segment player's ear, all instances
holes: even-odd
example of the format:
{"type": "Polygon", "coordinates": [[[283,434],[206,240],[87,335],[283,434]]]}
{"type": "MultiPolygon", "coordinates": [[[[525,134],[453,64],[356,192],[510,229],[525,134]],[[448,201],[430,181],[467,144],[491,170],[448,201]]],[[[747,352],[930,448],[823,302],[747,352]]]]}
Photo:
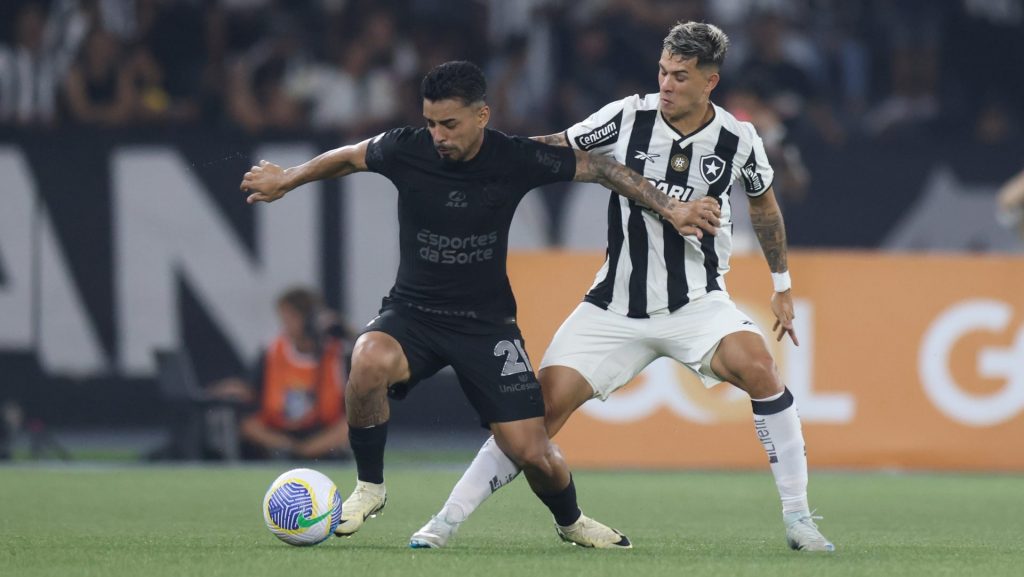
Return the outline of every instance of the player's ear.
{"type": "Polygon", "coordinates": [[[490,115],[490,111],[489,107],[485,102],[480,108],[477,112],[477,122],[479,127],[483,128],[488,124],[490,115]]]}
{"type": "Polygon", "coordinates": [[[705,88],[704,95],[705,99],[709,99],[711,93],[717,86],[720,80],[720,76],[719,72],[715,69],[708,77],[708,82],[705,88]]]}

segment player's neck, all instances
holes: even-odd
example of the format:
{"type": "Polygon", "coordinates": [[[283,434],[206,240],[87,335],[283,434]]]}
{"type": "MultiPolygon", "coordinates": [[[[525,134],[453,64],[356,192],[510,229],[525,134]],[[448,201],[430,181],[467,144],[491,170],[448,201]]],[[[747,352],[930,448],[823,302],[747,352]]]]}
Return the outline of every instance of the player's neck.
{"type": "Polygon", "coordinates": [[[690,135],[698,130],[711,120],[714,116],[714,108],[709,100],[703,109],[698,111],[672,119],[665,118],[670,124],[674,128],[683,135],[690,135]]]}
{"type": "Polygon", "coordinates": [[[468,162],[472,160],[477,157],[482,149],[484,141],[486,137],[486,130],[481,132],[480,137],[473,147],[469,149],[468,153],[466,155],[462,160],[464,162],[468,162]]]}

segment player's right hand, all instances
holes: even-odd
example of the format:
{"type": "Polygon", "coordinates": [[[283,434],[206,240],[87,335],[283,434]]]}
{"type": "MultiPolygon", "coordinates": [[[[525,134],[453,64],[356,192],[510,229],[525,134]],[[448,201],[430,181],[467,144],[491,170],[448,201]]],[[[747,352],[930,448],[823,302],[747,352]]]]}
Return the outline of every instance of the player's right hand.
{"type": "Polygon", "coordinates": [[[286,185],[286,176],[284,170],[279,166],[262,159],[258,165],[253,166],[246,172],[240,185],[240,189],[245,192],[251,192],[245,201],[250,204],[257,202],[272,202],[284,196],[289,190],[286,185]]]}
{"type": "Polygon", "coordinates": [[[709,197],[705,197],[696,201],[676,202],[670,210],[670,216],[669,220],[681,235],[693,235],[700,239],[704,233],[715,235],[720,225],[721,208],[716,199],[709,197]]]}

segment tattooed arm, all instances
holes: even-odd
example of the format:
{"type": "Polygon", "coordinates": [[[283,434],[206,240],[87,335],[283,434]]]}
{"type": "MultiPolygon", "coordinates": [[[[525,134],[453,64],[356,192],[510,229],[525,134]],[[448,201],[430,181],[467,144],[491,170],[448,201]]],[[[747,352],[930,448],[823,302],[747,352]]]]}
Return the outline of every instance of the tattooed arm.
{"type": "Polygon", "coordinates": [[[702,236],[702,231],[714,235],[719,225],[720,207],[715,199],[705,198],[695,202],[684,203],[668,197],[638,173],[608,157],[575,150],[576,162],[576,172],[574,180],[584,182],[597,182],[619,194],[651,209],[673,225],[680,234],[702,236]]]}
{"type": "Polygon", "coordinates": [[[749,199],[749,206],[752,225],[770,269],[774,273],[782,273],[788,271],[787,257],[786,234],[782,215],[774,194],[773,188],[769,188],[764,194],[749,199]]]}
{"type": "MultiPolygon", "coordinates": [[[[783,218],[774,194],[774,190],[770,187],[764,194],[749,199],[751,221],[758,240],[772,273],[788,273],[786,236],[783,218]]],[[[793,325],[795,315],[791,289],[780,292],[773,292],[771,307],[776,319],[773,329],[779,342],[787,333],[795,345],[800,345],[793,325]]]]}
{"type": "Polygon", "coordinates": [[[569,145],[565,132],[542,136],[537,136],[531,137],[531,140],[554,146],[568,147],[569,145]]]}

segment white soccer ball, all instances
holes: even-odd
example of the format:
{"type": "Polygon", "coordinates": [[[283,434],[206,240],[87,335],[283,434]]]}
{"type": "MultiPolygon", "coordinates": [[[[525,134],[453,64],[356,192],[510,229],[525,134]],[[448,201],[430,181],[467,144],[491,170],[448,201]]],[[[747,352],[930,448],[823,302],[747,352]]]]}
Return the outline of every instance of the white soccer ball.
{"type": "Polygon", "coordinates": [[[342,510],[342,498],[334,482],[320,472],[311,469],[301,468],[285,472],[272,483],[263,500],[263,516],[268,529],[281,540],[291,545],[300,546],[316,545],[330,537],[340,521],[342,510]]]}

